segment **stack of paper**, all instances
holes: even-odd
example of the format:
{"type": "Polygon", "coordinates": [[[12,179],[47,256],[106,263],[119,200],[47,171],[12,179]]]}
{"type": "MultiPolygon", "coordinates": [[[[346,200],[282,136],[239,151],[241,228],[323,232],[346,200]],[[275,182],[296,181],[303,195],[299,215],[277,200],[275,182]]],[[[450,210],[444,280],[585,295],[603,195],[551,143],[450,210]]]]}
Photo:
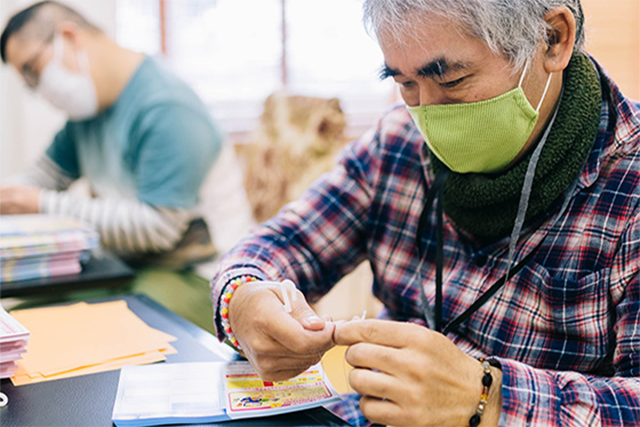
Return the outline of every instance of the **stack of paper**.
{"type": "Polygon", "coordinates": [[[22,358],[22,354],[26,352],[26,347],[28,343],[30,334],[28,330],[0,306],[0,378],[7,378],[11,377],[18,366],[16,362],[22,358]]]}
{"type": "Polygon", "coordinates": [[[298,376],[287,381],[275,382],[265,382],[261,380],[248,362],[205,362],[201,363],[182,363],[147,366],[126,366],[122,368],[112,418],[117,427],[132,427],[182,423],[205,423],[244,418],[270,416],[318,407],[341,399],[326,377],[319,363],[298,376]]]}
{"type": "Polygon", "coordinates": [[[12,315],[31,332],[31,336],[28,351],[18,363],[18,367],[12,380],[15,386],[118,369],[125,365],[151,363],[166,360],[165,355],[175,353],[175,349],[168,343],[177,339],[173,336],[152,328],[145,323],[130,310],[124,300],[99,304],[80,303],[68,306],[42,308],[11,311],[12,315]]]}
{"type": "Polygon", "coordinates": [[[8,282],[79,273],[83,262],[87,261],[90,255],[90,250],[99,247],[99,234],[86,223],[71,218],[38,214],[36,215],[17,215],[1,216],[0,221],[0,282],[8,282]]]}

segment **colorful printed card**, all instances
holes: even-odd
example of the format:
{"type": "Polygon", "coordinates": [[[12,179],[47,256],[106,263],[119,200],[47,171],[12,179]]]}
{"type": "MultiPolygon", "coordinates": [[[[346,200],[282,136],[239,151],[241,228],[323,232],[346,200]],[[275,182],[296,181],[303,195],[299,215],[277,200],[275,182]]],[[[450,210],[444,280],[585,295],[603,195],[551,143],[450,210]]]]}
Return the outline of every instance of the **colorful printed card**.
{"type": "Polygon", "coordinates": [[[260,379],[248,362],[232,362],[227,366],[225,378],[225,389],[227,397],[227,414],[233,419],[264,416],[302,410],[317,407],[340,400],[340,396],[333,387],[326,376],[319,363],[296,377],[286,381],[274,382],[265,382],[260,379]]]}

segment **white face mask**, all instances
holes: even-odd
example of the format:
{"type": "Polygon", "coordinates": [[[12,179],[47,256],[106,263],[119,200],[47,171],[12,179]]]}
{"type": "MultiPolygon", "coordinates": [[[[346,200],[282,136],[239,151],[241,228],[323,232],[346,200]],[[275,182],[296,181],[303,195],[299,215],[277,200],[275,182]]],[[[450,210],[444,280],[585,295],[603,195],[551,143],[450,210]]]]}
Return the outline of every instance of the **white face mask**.
{"type": "Polygon", "coordinates": [[[62,60],[64,48],[64,42],[61,35],[56,35],[54,39],[54,56],[41,73],[37,90],[40,94],[52,104],[67,113],[70,120],[83,120],[96,115],[98,111],[97,95],[95,85],[90,74],[87,54],[83,51],[77,55],[81,69],[80,73],[71,72],[63,65],[62,60]]]}

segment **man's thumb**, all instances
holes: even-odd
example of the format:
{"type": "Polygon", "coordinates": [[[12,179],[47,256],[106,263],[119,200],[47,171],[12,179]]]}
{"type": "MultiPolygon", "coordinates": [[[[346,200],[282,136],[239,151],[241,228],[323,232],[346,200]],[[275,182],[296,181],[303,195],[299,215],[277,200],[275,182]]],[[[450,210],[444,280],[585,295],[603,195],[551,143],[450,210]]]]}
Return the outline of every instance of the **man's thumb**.
{"type": "Polygon", "coordinates": [[[325,325],[325,321],[318,316],[308,304],[304,298],[298,297],[295,301],[291,301],[291,308],[292,306],[291,316],[297,320],[305,329],[315,331],[324,329],[325,325]]]}

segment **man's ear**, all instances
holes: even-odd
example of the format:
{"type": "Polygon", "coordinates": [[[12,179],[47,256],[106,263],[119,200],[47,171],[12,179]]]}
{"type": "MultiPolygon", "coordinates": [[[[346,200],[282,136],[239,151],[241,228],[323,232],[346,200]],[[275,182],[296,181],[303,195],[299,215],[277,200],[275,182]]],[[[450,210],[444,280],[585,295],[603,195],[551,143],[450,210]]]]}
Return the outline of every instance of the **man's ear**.
{"type": "Polygon", "coordinates": [[[80,27],[76,23],[70,22],[61,22],[57,28],[57,32],[61,35],[76,48],[84,48],[85,42],[83,33],[80,27]]]}
{"type": "Polygon", "coordinates": [[[564,70],[568,64],[574,51],[576,34],[576,21],[574,15],[567,6],[560,6],[549,11],[545,14],[544,19],[549,28],[547,34],[547,42],[544,48],[544,54],[543,58],[545,70],[549,73],[559,72],[564,70]]]}

